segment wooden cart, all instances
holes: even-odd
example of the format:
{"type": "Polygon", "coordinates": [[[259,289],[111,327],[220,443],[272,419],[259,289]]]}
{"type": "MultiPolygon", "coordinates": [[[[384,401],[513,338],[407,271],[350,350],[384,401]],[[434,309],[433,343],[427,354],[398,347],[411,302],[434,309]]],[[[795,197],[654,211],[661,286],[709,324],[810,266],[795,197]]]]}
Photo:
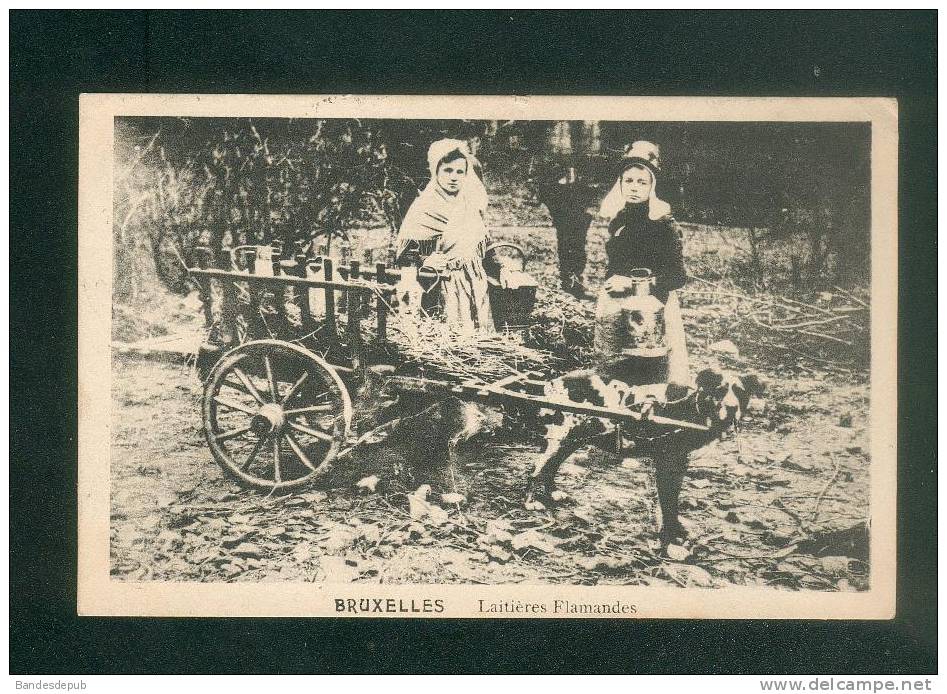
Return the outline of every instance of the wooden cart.
{"type": "Polygon", "coordinates": [[[424,375],[399,369],[398,356],[388,341],[388,326],[399,270],[382,264],[336,263],[327,258],[270,259],[266,268],[259,268],[251,256],[245,263],[229,250],[215,259],[208,249],[198,249],[189,274],[199,283],[211,342],[202,349],[204,387],[202,406],[204,434],[215,461],[243,484],[270,491],[298,488],[325,474],[343,448],[353,443],[353,405],[351,395],[375,366],[388,363],[395,368],[386,374],[386,389],[408,393],[420,392],[530,410],[545,408],[599,417],[632,425],[647,420],[651,426],[707,431],[702,425],[651,415],[648,410],[601,407],[552,399],[543,395],[546,383],[539,374],[516,375],[491,382],[424,375]]]}

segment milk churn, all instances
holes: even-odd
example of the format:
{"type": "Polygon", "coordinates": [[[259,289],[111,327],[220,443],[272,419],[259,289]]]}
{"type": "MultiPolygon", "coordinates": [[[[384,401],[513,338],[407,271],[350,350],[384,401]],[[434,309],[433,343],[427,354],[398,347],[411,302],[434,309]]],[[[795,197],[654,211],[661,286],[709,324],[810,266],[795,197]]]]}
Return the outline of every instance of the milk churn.
{"type": "Polygon", "coordinates": [[[665,330],[663,303],[651,293],[656,281],[649,269],[636,269],[631,271],[631,293],[624,299],[623,308],[627,335],[626,344],[622,351],[627,356],[658,357],[666,355],[668,351],[665,330]]]}
{"type": "Polygon", "coordinates": [[[400,311],[405,312],[417,313],[421,309],[422,298],[424,294],[424,289],[418,281],[418,267],[407,266],[400,269],[400,278],[395,287],[395,296],[400,311]]]}
{"type": "Polygon", "coordinates": [[[668,351],[665,331],[663,303],[651,293],[656,280],[648,269],[639,267],[624,277],[625,281],[611,292],[603,291],[599,295],[596,313],[596,324],[593,347],[596,360],[599,364],[606,364],[615,360],[630,357],[664,357],[668,351]]]}

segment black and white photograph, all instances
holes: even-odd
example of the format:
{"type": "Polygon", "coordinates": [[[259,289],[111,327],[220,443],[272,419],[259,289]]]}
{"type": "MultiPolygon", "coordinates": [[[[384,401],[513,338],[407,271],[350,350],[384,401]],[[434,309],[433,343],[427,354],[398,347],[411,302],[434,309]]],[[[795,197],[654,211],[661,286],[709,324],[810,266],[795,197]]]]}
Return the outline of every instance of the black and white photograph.
{"type": "Polygon", "coordinates": [[[80,451],[80,542],[98,543],[87,567],[89,609],[147,614],[317,614],[347,616],[477,617],[806,616],[882,617],[893,613],[894,515],[890,364],[897,229],[893,199],[878,198],[878,172],[897,180],[897,162],[876,159],[896,143],[896,107],[884,100],[537,99],[526,105],[501,97],[260,97],[243,108],[238,97],[132,97],[90,95],[81,172],[96,176],[80,209],[80,270],[99,280],[80,308],[80,365],[94,398],[80,402],[80,420],[105,420],[80,451]],[[109,601],[108,590],[161,594],[150,605],[109,601]],[[316,607],[278,603],[282,589],[313,597],[316,607]],[[186,607],[169,607],[175,592],[190,596],[186,607]],[[236,596],[272,596],[254,608],[236,596]],[[233,595],[231,612],[214,605],[233,595]]]}

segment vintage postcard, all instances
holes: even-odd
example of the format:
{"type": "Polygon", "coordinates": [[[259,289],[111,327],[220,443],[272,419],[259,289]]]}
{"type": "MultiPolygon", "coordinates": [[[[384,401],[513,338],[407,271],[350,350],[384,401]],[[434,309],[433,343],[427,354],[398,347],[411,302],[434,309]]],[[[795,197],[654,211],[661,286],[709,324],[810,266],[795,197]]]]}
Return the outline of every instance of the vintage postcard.
{"type": "Polygon", "coordinates": [[[79,243],[79,614],[163,616],[888,619],[895,615],[898,102],[879,98],[691,98],[519,96],[321,96],[85,94],[80,100],[79,243]]]}

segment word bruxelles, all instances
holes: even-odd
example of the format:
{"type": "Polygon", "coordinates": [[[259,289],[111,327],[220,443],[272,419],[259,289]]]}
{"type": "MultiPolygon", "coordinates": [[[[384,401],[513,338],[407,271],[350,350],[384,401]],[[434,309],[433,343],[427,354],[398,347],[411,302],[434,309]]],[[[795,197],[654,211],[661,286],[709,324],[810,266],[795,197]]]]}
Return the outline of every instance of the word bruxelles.
{"type": "Polygon", "coordinates": [[[479,611],[483,613],[504,614],[617,614],[636,615],[638,610],[635,604],[618,601],[611,603],[578,603],[567,600],[556,600],[549,603],[534,603],[517,600],[494,602],[479,600],[479,611]]]}
{"type": "Polygon", "coordinates": [[[388,598],[375,598],[347,599],[335,598],[335,612],[343,612],[356,614],[369,613],[440,613],[444,611],[443,600],[439,599],[408,600],[388,598]]]}

